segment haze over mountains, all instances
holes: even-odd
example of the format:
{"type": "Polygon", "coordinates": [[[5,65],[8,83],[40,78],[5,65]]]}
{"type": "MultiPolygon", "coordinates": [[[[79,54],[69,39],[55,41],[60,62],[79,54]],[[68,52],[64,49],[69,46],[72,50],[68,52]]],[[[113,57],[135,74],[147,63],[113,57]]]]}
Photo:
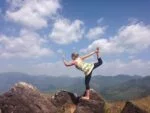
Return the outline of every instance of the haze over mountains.
{"type": "MultiPolygon", "coordinates": [[[[120,75],[114,76],[103,76],[97,75],[99,76],[94,76],[92,77],[91,86],[93,88],[102,94],[105,99],[110,100],[124,100],[133,99],[141,97],[150,95],[150,76],[143,77],[139,76],[120,75]]],[[[75,93],[82,94],[82,93],[84,90],[84,78],[79,77],[73,78],[74,77],[63,76],[59,77],[42,75],[40,76],[33,76],[23,73],[14,72],[10,72],[8,73],[1,73],[0,76],[0,92],[2,93],[6,91],[17,82],[22,81],[30,83],[34,85],[39,89],[44,92],[54,92],[57,90],[63,89],[74,92],[75,93]]]]}

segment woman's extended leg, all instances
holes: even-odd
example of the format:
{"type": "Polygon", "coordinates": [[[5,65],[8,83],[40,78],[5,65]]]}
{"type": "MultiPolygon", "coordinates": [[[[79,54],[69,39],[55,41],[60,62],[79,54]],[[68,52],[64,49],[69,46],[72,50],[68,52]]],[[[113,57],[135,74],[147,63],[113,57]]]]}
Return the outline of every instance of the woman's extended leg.
{"type": "Polygon", "coordinates": [[[94,63],[94,68],[92,69],[94,69],[100,66],[101,64],[102,66],[102,62],[103,63],[101,58],[99,56],[99,48],[97,48],[97,56],[98,62],[94,63]]]}
{"type": "Polygon", "coordinates": [[[98,62],[94,63],[94,68],[92,69],[94,69],[100,66],[100,64],[101,66],[103,62],[101,58],[98,58],[98,62]]]}

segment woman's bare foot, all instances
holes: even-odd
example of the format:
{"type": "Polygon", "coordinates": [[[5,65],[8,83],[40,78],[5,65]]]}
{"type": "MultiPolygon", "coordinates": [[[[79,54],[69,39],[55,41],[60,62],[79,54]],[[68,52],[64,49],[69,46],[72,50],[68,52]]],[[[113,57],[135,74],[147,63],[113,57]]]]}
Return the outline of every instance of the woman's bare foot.
{"type": "Polygon", "coordinates": [[[81,99],[85,100],[89,100],[90,98],[86,96],[82,96],[84,97],[81,97],[81,99]]]}

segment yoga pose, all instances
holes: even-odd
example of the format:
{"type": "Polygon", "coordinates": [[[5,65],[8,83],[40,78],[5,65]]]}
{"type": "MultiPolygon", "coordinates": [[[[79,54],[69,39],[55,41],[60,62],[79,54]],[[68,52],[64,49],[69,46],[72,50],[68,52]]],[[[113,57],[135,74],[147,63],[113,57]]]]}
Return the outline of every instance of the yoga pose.
{"type": "Polygon", "coordinates": [[[102,65],[102,60],[99,55],[99,48],[96,49],[96,50],[84,56],[79,56],[79,54],[77,53],[72,53],[71,58],[72,56],[72,61],[68,62],[64,59],[63,60],[63,61],[65,65],[65,66],[69,67],[67,66],[73,66],[73,65],[78,69],[84,72],[85,76],[85,83],[86,89],[85,93],[82,98],[82,99],[86,99],[86,100],[90,99],[90,85],[89,85],[92,74],[92,72],[93,70],[101,65],[102,65]],[[96,54],[97,56],[98,62],[94,63],[88,63],[84,62],[85,59],[95,54],[96,54]]]}

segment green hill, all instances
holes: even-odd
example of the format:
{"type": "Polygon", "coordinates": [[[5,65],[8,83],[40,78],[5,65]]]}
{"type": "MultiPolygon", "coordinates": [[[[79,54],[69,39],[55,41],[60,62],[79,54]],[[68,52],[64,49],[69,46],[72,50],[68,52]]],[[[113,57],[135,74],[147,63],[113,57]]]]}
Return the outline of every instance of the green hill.
{"type": "Polygon", "coordinates": [[[120,84],[107,88],[102,91],[103,96],[109,100],[127,100],[134,99],[147,96],[150,95],[150,78],[148,75],[147,77],[141,78],[130,80],[126,82],[120,84]]]}

